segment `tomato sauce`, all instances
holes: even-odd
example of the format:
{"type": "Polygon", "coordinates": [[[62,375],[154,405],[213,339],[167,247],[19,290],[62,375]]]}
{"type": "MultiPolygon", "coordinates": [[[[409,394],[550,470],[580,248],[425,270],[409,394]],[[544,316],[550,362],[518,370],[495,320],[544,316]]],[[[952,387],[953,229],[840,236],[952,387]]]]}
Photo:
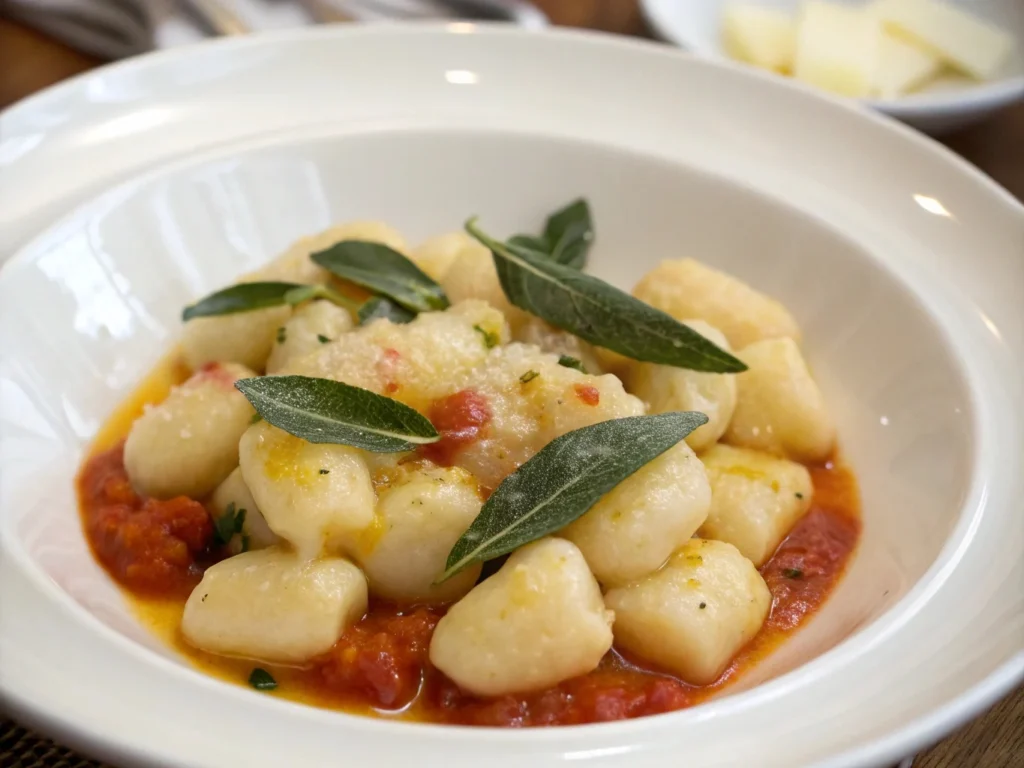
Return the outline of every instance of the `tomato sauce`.
{"type": "MultiPolygon", "coordinates": [[[[101,449],[86,462],[77,480],[84,530],[97,559],[134,599],[138,614],[199,667],[212,674],[244,685],[254,665],[268,668],[279,684],[273,695],[311,704],[369,714],[443,723],[513,727],[578,724],[631,718],[690,707],[720,692],[768,654],[822,605],[841,577],[856,546],[860,534],[859,501],[855,479],[849,470],[836,462],[810,468],[815,492],[811,508],[760,570],[773,596],[771,613],[757,636],[741,651],[717,682],[707,686],[691,686],[643,661],[612,650],[593,672],[532,694],[480,699],[466,694],[429,664],[429,641],[444,607],[404,606],[372,600],[366,616],[348,630],[331,650],[304,668],[275,666],[247,660],[217,657],[187,646],[178,629],[185,600],[204,569],[226,553],[213,546],[212,526],[200,501],[182,497],[165,501],[141,498],[132,489],[123,465],[123,443],[114,441],[115,432],[122,436],[143,407],[141,399],[124,410],[96,443],[101,449]]],[[[429,414],[443,437],[430,458],[443,459],[478,437],[491,417],[485,398],[469,389],[438,401],[429,414]]]]}
{"type": "Polygon", "coordinates": [[[481,437],[482,432],[492,417],[487,400],[483,395],[471,389],[466,389],[440,399],[433,403],[428,412],[428,417],[441,436],[440,441],[419,448],[421,455],[437,464],[444,466],[451,466],[458,451],[481,437]]]}

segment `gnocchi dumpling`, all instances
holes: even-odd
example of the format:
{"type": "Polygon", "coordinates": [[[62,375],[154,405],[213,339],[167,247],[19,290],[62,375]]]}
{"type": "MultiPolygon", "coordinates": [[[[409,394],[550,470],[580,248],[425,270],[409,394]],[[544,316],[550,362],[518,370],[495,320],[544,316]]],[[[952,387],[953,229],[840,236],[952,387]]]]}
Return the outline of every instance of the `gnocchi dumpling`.
{"type": "Polygon", "coordinates": [[[465,250],[486,250],[479,242],[464,232],[460,231],[455,231],[430,238],[411,252],[410,258],[429,276],[436,281],[441,282],[453,264],[465,250]]]}
{"type": "Polygon", "coordinates": [[[542,689],[594,669],[611,646],[613,614],[605,608],[599,587],[579,550],[570,542],[556,538],[545,538],[516,550],[496,574],[479,584],[449,610],[436,627],[430,646],[430,661],[463,689],[479,696],[494,696],[542,689]]]}
{"type": "Polygon", "coordinates": [[[174,388],[163,402],[150,408],[133,423],[124,447],[125,467],[132,484],[139,493],[158,498],[167,498],[182,495],[200,500],[215,489],[238,464],[238,441],[255,413],[248,401],[233,385],[236,380],[255,375],[251,370],[236,364],[212,364],[201,369],[180,386],[174,388]]]}
{"type": "Polygon", "coordinates": [[[815,462],[825,460],[833,450],[836,434],[835,425],[825,405],[823,397],[795,341],[787,337],[757,342],[741,350],[738,355],[749,368],[737,376],[737,400],[732,419],[723,439],[729,444],[788,456],[801,461],[815,462]]]}
{"type": "Polygon", "coordinates": [[[704,467],[692,450],[684,443],[680,443],[637,471],[606,494],[586,513],[558,534],[579,547],[596,578],[604,585],[619,584],[636,580],[658,569],[674,551],[691,537],[706,519],[711,501],[711,492],[704,467]]]}
{"type": "Polygon", "coordinates": [[[676,674],[687,682],[696,685],[707,685],[718,679],[738,651],[757,634],[768,614],[771,604],[771,593],[753,564],[729,543],[700,539],[692,539],[676,552],[662,569],[639,581],[610,590],[605,598],[607,606],[615,612],[615,640],[619,646],[676,674]]]}
{"type": "Polygon", "coordinates": [[[514,333],[531,316],[510,303],[502,289],[490,250],[477,243],[460,251],[445,273],[440,284],[452,303],[473,299],[485,301],[504,315],[514,333]]]}
{"type": "Polygon", "coordinates": [[[588,374],[601,375],[604,370],[593,347],[585,341],[574,335],[553,326],[538,317],[530,317],[517,328],[513,338],[518,341],[535,346],[543,352],[561,356],[564,355],[579,360],[588,374]]]}
{"type": "Polygon", "coordinates": [[[701,456],[711,483],[712,494],[710,514],[698,533],[702,536],[731,543],[758,568],[766,562],[792,527],[809,509],[814,491],[810,474],[803,465],[756,451],[716,445],[701,456]]]}
{"type": "Polygon", "coordinates": [[[436,467],[424,462],[413,462],[376,475],[378,496],[375,521],[352,547],[353,559],[363,568],[373,595],[404,602],[446,602],[462,596],[474,586],[481,569],[479,564],[468,568],[440,584],[433,584],[443,571],[451,548],[478,515],[483,502],[477,482],[468,472],[457,468],[436,467]]]}
{"type": "Polygon", "coordinates": [[[236,467],[214,491],[209,500],[207,507],[212,519],[216,521],[229,514],[233,515],[232,523],[236,518],[241,520],[241,530],[235,532],[228,543],[228,549],[233,555],[244,551],[262,549],[279,543],[279,538],[271,531],[243,479],[240,468],[236,467]]]}
{"type": "Polygon", "coordinates": [[[423,411],[433,399],[452,393],[473,369],[486,359],[491,347],[508,342],[509,330],[502,314],[482,301],[464,301],[442,312],[421,313],[409,324],[395,324],[382,318],[341,336],[337,341],[286,365],[281,372],[331,379],[386,395],[423,411]]]}
{"type": "Polygon", "coordinates": [[[558,357],[524,344],[514,343],[492,350],[485,361],[462,381],[462,390],[474,392],[486,407],[489,418],[478,439],[460,448],[453,456],[453,462],[474,474],[484,486],[492,488],[552,440],[572,430],[610,419],[643,414],[643,403],[625,391],[619,379],[612,375],[592,376],[558,364],[558,357]]]}
{"type": "Polygon", "coordinates": [[[267,374],[275,374],[285,367],[290,361],[298,359],[315,351],[352,329],[353,323],[350,313],[345,309],[329,301],[317,300],[305,304],[297,308],[291,317],[277,332],[272,350],[266,364],[267,374]]]}
{"type": "Polygon", "coordinates": [[[193,646],[211,653],[244,657],[282,663],[301,663],[329,650],[348,627],[364,615],[368,601],[366,581],[357,566],[341,558],[326,558],[308,561],[291,552],[272,547],[231,557],[209,568],[186,602],[181,624],[183,636],[193,646]]]}
{"type": "Polygon", "coordinates": [[[327,283],[331,276],[329,272],[311,260],[311,255],[345,240],[358,240],[381,243],[403,253],[407,246],[403,237],[393,228],[385,223],[377,221],[354,221],[331,227],[317,234],[300,238],[282,254],[255,272],[247,276],[247,280],[275,280],[308,284],[327,283]]]}
{"type": "Polygon", "coordinates": [[[192,370],[198,370],[207,365],[222,362],[244,365],[254,371],[263,371],[274,344],[278,331],[292,315],[292,308],[288,306],[279,306],[225,315],[193,318],[185,323],[181,338],[182,351],[185,361],[192,370]]]}
{"type": "Polygon", "coordinates": [[[271,530],[297,548],[302,556],[312,558],[324,552],[334,553],[346,550],[360,533],[373,524],[375,497],[369,471],[359,449],[342,445],[310,443],[260,420],[248,428],[242,437],[239,446],[240,469],[245,482],[271,530]]]}
{"type": "MultiPolygon", "coordinates": [[[[630,391],[648,404],[650,413],[663,413],[673,411],[699,411],[708,416],[708,422],[695,430],[686,437],[687,444],[698,452],[714,444],[725,432],[735,409],[737,393],[736,375],[707,373],[650,363],[635,363],[629,370],[627,381],[630,391]]],[[[702,320],[686,320],[688,326],[726,351],[731,351],[725,334],[702,320]]]]}
{"type": "Polygon", "coordinates": [[[782,304],[734,277],[691,259],[665,260],[642,278],[633,291],[634,296],[681,321],[693,318],[701,319],[723,332],[733,348],[741,348],[761,339],[787,337],[799,340],[800,330],[794,318],[782,304]]]}

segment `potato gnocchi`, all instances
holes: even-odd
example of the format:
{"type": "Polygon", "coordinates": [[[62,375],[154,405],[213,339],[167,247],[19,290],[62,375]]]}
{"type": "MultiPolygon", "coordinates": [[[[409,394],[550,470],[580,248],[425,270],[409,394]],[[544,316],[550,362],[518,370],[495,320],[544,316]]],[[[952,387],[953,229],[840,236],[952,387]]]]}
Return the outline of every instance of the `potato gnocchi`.
{"type": "Polygon", "coordinates": [[[783,304],[732,276],[692,259],[666,260],[640,279],[631,295],[601,299],[629,316],[630,347],[608,319],[566,320],[555,276],[541,288],[529,284],[550,260],[561,270],[581,268],[595,235],[588,206],[577,200],[549,217],[542,233],[509,239],[505,256],[471,226],[412,246],[392,227],[373,220],[346,224],[303,238],[270,263],[191,307],[179,355],[192,374],[129,424],[124,445],[88,459],[79,481],[86,532],[100,563],[141,599],[180,600],[182,638],[196,652],[222,657],[225,673],[272,682],[284,696],[329,689],[334,700],[439,722],[512,726],[587,722],[674,710],[711,695],[724,671],[748,665],[826,599],[856,543],[856,493],[818,492],[835,476],[838,488],[856,488],[833,459],[837,430],[801,349],[801,329],[783,304]],[[693,363],[692,351],[648,353],[639,341],[651,306],[675,318],[677,331],[707,342],[714,363],[693,363]],[[495,264],[518,257],[531,267],[502,287],[495,264]],[[601,426],[618,425],[632,438],[615,442],[601,426]],[[386,273],[366,253],[384,254],[397,273],[386,273]],[[591,446],[587,462],[574,458],[581,445],[591,446]],[[631,710],[614,697],[630,690],[631,710]]]}

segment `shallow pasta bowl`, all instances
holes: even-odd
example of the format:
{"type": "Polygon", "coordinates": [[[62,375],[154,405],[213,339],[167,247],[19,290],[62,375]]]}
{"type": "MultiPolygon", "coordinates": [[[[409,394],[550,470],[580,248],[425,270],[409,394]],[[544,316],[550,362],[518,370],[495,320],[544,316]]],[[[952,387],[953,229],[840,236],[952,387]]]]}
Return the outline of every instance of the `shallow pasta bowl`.
{"type": "Polygon", "coordinates": [[[1024,287],[1024,210],[999,188],[940,148],[889,121],[778,81],[655,46],[578,33],[526,33],[456,24],[449,28],[327,29],[206,45],[103,69],[30,100],[2,116],[4,182],[22,193],[4,213],[4,247],[18,251],[0,272],[0,691],[16,714],[76,746],[123,764],[195,766],[422,762],[429,764],[664,766],[685,758],[693,766],[881,765],[933,741],[1010,689],[1024,674],[1022,477],[1013,470],[1024,446],[1024,333],[1019,298],[1024,287]],[[413,240],[456,227],[474,212],[500,234],[530,228],[553,207],[579,193],[589,196],[598,228],[593,271],[627,288],[660,259],[690,254],[734,273],[791,306],[805,331],[807,353],[838,420],[843,451],[861,479],[864,537],[846,579],[823,610],[790,642],[725,695],[691,710],[615,724],[518,732],[416,725],[301,707],[203,676],[147,633],[88,554],[75,512],[71,476],[100,424],[174,339],[181,306],[273,256],[297,237],[345,219],[384,218],[413,240]]]}

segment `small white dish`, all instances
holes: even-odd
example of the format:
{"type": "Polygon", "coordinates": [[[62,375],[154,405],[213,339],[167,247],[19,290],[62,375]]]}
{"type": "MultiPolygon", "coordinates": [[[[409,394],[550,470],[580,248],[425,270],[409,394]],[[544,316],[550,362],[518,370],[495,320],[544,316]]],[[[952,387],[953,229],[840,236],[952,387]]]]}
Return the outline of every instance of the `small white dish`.
{"type": "Polygon", "coordinates": [[[576,31],[540,33],[462,24],[445,27],[337,27],[210,43],[103,68],[39,95],[0,116],[0,172],[18,196],[0,212],[3,247],[18,251],[0,273],[0,695],[11,711],[57,738],[117,764],[192,768],[409,764],[547,768],[571,761],[611,768],[665,768],[684,754],[693,768],[733,766],[848,768],[892,764],[974,716],[1024,678],[1024,519],[1019,515],[1024,479],[1014,468],[1024,448],[1024,323],[1022,319],[1024,208],[979,172],[922,136],[864,110],[737,66],[700,60],[662,46],[576,31]],[[677,713],[613,724],[513,732],[406,724],[304,707],[212,679],[196,671],[142,628],[86,549],[74,505],[72,477],[93,434],[178,332],[181,305],[273,255],[295,237],[347,218],[386,218],[413,240],[453,227],[476,211],[497,234],[526,229],[557,203],[582,192],[590,196],[597,224],[594,271],[626,286],[659,258],[692,255],[726,268],[782,299],[803,324],[810,358],[839,421],[844,451],[861,480],[865,527],[861,548],[834,598],[800,634],[725,696],[677,713]]]}
{"type": "MultiPolygon", "coordinates": [[[[943,77],[920,92],[889,100],[863,100],[866,105],[933,135],[939,135],[979,122],[1000,109],[1024,97],[1024,2],[1016,0],[949,0],[1017,37],[1017,45],[998,78],[983,83],[957,77],[943,77]]],[[[729,57],[723,49],[720,28],[723,9],[732,2],[741,0],[642,0],[641,7],[651,26],[658,36],[702,57],[724,59],[729,57]]],[[[795,12],[801,4],[801,0],[742,0],[748,2],[795,12]]],[[[865,5],[869,0],[833,0],[855,5],[865,5]]]]}

